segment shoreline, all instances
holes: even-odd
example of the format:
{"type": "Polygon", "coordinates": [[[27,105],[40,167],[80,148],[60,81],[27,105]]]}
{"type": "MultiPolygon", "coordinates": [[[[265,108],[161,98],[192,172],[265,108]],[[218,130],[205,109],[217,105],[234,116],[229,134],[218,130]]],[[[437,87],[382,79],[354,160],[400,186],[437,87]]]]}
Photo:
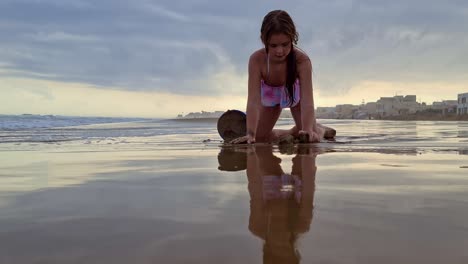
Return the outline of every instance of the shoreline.
{"type": "MultiPolygon", "coordinates": [[[[378,119],[364,119],[342,118],[323,118],[317,117],[317,120],[359,120],[380,121],[382,120],[387,121],[468,121],[468,115],[461,116],[391,116],[378,119]]],[[[220,117],[206,117],[204,118],[170,118],[165,120],[172,121],[181,121],[183,122],[187,121],[198,122],[202,121],[211,122],[216,122],[220,117]]],[[[287,117],[285,118],[280,117],[280,119],[293,119],[287,117]]]]}
{"type": "Polygon", "coordinates": [[[378,121],[382,120],[387,121],[468,121],[468,115],[460,115],[452,114],[448,115],[436,114],[428,115],[430,114],[414,114],[410,115],[389,116],[381,117],[373,117],[370,119],[364,118],[366,119],[344,118],[325,118],[317,117],[317,119],[338,120],[373,120],[378,121]]]}
{"type": "Polygon", "coordinates": [[[468,121],[468,115],[444,115],[446,116],[440,115],[433,116],[417,115],[410,115],[406,116],[392,116],[380,119],[382,120],[386,120],[405,121],[468,121]]]}

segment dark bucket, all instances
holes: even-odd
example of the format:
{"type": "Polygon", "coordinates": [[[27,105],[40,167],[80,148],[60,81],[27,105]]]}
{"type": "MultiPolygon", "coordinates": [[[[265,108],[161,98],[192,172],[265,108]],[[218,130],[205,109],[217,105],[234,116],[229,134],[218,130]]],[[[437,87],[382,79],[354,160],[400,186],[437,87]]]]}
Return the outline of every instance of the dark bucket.
{"type": "Polygon", "coordinates": [[[232,140],[246,135],[246,115],[244,112],[237,110],[228,110],[219,117],[217,124],[217,129],[219,134],[223,139],[223,140],[227,142],[232,140]]]}
{"type": "Polygon", "coordinates": [[[218,169],[222,171],[236,171],[245,170],[247,167],[247,153],[245,152],[238,152],[234,149],[230,149],[222,148],[220,153],[218,155],[218,162],[219,166],[218,169]]]}

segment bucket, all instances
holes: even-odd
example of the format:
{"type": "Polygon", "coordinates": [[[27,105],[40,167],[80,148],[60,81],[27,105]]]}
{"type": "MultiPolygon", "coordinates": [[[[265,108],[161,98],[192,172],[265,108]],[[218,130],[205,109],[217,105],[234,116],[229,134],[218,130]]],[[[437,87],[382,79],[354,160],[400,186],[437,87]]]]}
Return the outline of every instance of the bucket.
{"type": "Polygon", "coordinates": [[[217,124],[217,129],[219,134],[223,140],[227,142],[232,140],[246,135],[246,115],[244,112],[237,110],[228,110],[219,117],[217,124]]]}

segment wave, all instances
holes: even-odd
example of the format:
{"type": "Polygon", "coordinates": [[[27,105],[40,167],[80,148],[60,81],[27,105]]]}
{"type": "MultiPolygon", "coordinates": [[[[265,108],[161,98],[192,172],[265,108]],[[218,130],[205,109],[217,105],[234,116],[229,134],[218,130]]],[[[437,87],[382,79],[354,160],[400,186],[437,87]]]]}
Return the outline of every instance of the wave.
{"type": "Polygon", "coordinates": [[[127,122],[135,121],[148,120],[143,118],[125,118],[103,117],[79,117],[67,116],[45,115],[34,115],[27,114],[23,115],[0,115],[0,130],[7,131],[11,131],[24,130],[48,128],[61,127],[66,127],[87,125],[98,124],[110,123],[127,122]]]}

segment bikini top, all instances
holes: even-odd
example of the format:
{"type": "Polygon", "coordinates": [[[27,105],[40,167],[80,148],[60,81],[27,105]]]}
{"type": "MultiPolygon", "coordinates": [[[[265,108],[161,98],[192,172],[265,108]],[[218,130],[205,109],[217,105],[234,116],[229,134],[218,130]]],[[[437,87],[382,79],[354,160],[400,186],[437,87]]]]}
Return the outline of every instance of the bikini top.
{"type": "MultiPolygon", "coordinates": [[[[271,86],[265,83],[265,82],[262,78],[260,87],[261,89],[261,101],[263,106],[268,107],[273,107],[278,105],[282,108],[292,107],[296,106],[299,102],[300,98],[300,88],[299,79],[296,80],[293,86],[293,92],[294,102],[292,105],[286,86],[271,86]]],[[[267,73],[269,76],[269,57],[267,54],[267,73]]]]}
{"type": "Polygon", "coordinates": [[[263,106],[268,107],[273,107],[278,105],[282,108],[292,107],[296,106],[299,102],[300,98],[300,88],[299,79],[296,79],[293,88],[294,103],[292,105],[291,102],[290,97],[285,86],[271,86],[265,83],[264,80],[261,80],[261,101],[263,106]]]}

